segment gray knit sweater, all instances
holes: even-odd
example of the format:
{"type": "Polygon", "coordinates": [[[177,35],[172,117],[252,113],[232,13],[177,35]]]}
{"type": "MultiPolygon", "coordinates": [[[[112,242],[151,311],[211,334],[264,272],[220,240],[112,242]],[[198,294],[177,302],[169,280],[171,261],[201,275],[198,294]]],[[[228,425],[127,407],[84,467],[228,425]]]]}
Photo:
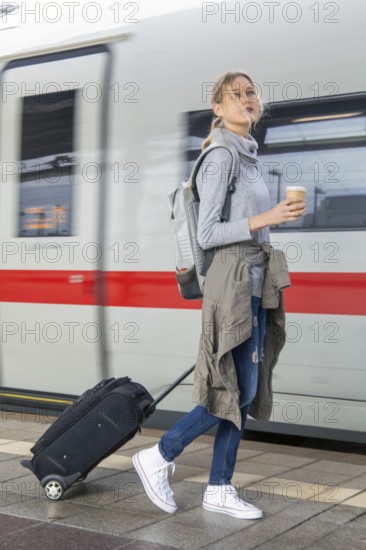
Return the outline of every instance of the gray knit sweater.
{"type": "MultiPolygon", "coordinates": [[[[204,159],[197,173],[196,183],[200,199],[197,239],[202,248],[206,249],[214,246],[255,239],[259,243],[269,242],[269,227],[250,233],[248,217],[259,215],[271,208],[269,192],[263,180],[257,156],[258,143],[250,134],[247,139],[232,131],[219,127],[214,130],[212,143],[228,142],[235,146],[239,152],[240,166],[240,178],[236,185],[236,190],[232,195],[229,222],[221,222],[221,214],[225,200],[227,189],[228,176],[232,162],[231,154],[227,150],[220,148],[210,151],[204,159]]],[[[251,267],[252,295],[261,297],[265,270],[265,263],[251,267]]]]}

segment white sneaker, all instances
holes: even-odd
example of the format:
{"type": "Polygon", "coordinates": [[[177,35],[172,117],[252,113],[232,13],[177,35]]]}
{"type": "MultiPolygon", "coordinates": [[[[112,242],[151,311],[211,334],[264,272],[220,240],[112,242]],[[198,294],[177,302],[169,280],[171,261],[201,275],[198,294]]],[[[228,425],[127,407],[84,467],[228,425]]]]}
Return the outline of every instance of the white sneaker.
{"type": "Polygon", "coordinates": [[[261,510],[239,498],[235,489],[232,485],[208,485],[204,496],[202,505],[205,510],[223,513],[242,519],[256,519],[261,518],[263,514],[261,510]]]}
{"type": "Polygon", "coordinates": [[[157,443],[154,447],[140,451],[132,456],[133,464],[143,484],[145,491],[154,504],[168,513],[173,513],[178,509],[173,498],[173,493],[169,486],[168,477],[168,470],[170,467],[174,474],[175,466],[174,462],[169,462],[164,459],[159,450],[157,443]]]}

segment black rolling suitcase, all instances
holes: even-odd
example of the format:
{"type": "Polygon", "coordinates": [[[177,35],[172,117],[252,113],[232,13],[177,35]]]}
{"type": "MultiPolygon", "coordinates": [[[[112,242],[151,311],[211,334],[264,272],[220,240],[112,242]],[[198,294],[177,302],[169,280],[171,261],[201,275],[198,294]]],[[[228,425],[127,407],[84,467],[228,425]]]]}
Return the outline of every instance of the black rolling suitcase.
{"type": "Polygon", "coordinates": [[[89,472],[100,462],[134,437],[144,420],[154,412],[157,404],[177,386],[194,370],[194,366],[184,373],[155,400],[142,385],[134,382],[128,377],[106,379],[87,391],[77,400],[63,411],[59,417],[48,429],[32,448],[33,458],[22,460],[21,464],[32,471],[40,482],[48,499],[59,500],[65,491],[76,481],[83,481],[89,472]]]}

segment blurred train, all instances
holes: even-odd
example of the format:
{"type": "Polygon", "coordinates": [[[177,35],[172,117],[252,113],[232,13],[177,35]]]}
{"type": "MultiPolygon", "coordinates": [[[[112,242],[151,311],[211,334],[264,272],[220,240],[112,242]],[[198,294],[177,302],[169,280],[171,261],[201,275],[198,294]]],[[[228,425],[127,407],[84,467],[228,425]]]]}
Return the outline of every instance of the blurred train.
{"type": "MultiPolygon", "coordinates": [[[[204,3],[191,0],[184,3],[162,2],[118,3],[101,8],[99,20],[83,2],[71,22],[69,12],[52,22],[52,11],[39,11],[37,21],[31,13],[22,18],[15,2],[2,16],[0,60],[1,91],[0,114],[0,240],[2,259],[0,273],[0,401],[4,409],[11,404],[20,411],[63,406],[102,378],[127,375],[145,384],[154,395],[196,361],[201,325],[201,301],[185,302],[178,293],[168,213],[168,193],[188,176],[212,121],[210,97],[215,80],[226,70],[242,70],[252,75],[269,111],[253,135],[258,142],[261,168],[274,204],[283,198],[286,184],[307,186],[307,214],[302,220],[271,228],[271,242],[286,252],[293,286],[285,291],[287,341],[274,374],[274,406],[270,423],[251,421],[248,429],[363,442],[366,413],[366,95],[363,70],[365,55],[359,44],[364,31],[362,18],[353,15],[366,7],[355,0],[340,5],[331,2],[308,5],[288,2],[270,3],[204,3]]],[[[150,421],[163,428],[191,406],[192,377],[165,401],[150,421]]]]}

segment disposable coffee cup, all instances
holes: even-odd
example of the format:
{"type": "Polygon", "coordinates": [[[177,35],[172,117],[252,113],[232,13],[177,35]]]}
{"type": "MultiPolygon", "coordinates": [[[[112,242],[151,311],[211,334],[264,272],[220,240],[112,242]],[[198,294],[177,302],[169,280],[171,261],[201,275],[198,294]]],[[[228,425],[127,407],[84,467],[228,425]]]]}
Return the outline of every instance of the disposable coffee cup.
{"type": "Polygon", "coordinates": [[[285,190],[287,200],[292,199],[301,200],[305,201],[306,192],[306,188],[302,186],[287,186],[285,190]]]}

